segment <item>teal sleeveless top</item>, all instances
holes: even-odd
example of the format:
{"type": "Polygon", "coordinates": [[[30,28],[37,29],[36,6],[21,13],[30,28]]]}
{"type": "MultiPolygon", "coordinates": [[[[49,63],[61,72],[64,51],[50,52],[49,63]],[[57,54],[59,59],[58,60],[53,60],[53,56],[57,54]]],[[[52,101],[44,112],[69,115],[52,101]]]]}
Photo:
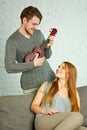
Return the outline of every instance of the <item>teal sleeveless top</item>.
{"type": "MultiPolygon", "coordinates": [[[[54,97],[53,103],[51,107],[48,102],[47,102],[45,106],[43,105],[40,106],[45,110],[49,109],[48,110],[50,109],[57,110],[61,113],[62,112],[70,112],[71,110],[71,105],[70,101],[68,97],[66,98],[62,98],[57,92],[54,97]]],[[[46,86],[44,92],[44,96],[46,92],[48,89],[49,91],[50,86],[51,88],[50,83],[46,82],[46,86]]],[[[36,114],[36,118],[40,117],[44,114],[36,114]]]]}

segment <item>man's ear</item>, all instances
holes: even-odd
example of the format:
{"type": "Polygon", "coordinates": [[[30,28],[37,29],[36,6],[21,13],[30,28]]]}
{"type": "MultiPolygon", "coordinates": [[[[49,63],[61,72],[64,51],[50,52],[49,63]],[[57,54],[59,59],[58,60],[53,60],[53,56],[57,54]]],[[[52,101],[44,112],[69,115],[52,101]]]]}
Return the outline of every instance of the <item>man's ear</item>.
{"type": "Polygon", "coordinates": [[[23,23],[27,24],[25,23],[27,23],[27,18],[25,16],[23,19],[23,23]]]}

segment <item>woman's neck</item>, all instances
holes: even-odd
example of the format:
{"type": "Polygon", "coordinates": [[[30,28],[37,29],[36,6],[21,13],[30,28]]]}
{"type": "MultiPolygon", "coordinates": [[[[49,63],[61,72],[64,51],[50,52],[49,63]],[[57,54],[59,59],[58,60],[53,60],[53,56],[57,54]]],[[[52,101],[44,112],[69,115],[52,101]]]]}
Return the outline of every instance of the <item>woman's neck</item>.
{"type": "Polygon", "coordinates": [[[65,86],[65,81],[64,80],[60,80],[59,78],[58,83],[59,88],[64,88],[65,86]]]}

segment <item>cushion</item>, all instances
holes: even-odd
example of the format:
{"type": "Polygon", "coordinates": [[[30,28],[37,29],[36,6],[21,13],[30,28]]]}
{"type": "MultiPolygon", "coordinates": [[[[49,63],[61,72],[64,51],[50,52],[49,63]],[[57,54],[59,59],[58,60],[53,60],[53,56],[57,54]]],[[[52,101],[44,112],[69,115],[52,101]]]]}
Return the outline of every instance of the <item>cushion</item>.
{"type": "Polygon", "coordinates": [[[34,119],[34,115],[33,112],[30,111],[29,107],[33,98],[34,95],[32,94],[28,95],[24,95],[8,96],[0,97],[0,130],[32,130],[33,123],[34,119]]]}
{"type": "Polygon", "coordinates": [[[84,121],[83,125],[87,127],[87,86],[81,86],[83,87],[79,87],[78,90],[80,96],[81,108],[81,112],[84,117],[84,121]]]}

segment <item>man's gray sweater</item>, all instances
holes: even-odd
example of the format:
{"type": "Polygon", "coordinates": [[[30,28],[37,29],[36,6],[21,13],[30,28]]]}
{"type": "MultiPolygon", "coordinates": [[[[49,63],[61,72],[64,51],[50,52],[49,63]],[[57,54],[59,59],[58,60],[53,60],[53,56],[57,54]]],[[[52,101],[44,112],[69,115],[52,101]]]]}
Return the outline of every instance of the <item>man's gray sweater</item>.
{"type": "Polygon", "coordinates": [[[45,53],[45,59],[44,64],[40,67],[34,67],[34,65],[33,61],[25,62],[23,62],[23,59],[27,54],[32,52],[33,48],[37,47],[35,46],[41,46],[39,45],[44,44],[45,40],[44,36],[43,35],[40,30],[36,30],[32,36],[29,38],[31,39],[25,38],[18,30],[12,34],[8,39],[6,44],[5,53],[5,63],[6,71],[9,73],[18,73],[22,72],[21,78],[20,83],[21,81],[21,88],[24,90],[35,88],[39,88],[42,83],[46,81],[53,81],[55,78],[55,74],[49,64],[47,60],[51,56],[52,52],[51,48],[47,49],[44,49],[45,53]]]}

